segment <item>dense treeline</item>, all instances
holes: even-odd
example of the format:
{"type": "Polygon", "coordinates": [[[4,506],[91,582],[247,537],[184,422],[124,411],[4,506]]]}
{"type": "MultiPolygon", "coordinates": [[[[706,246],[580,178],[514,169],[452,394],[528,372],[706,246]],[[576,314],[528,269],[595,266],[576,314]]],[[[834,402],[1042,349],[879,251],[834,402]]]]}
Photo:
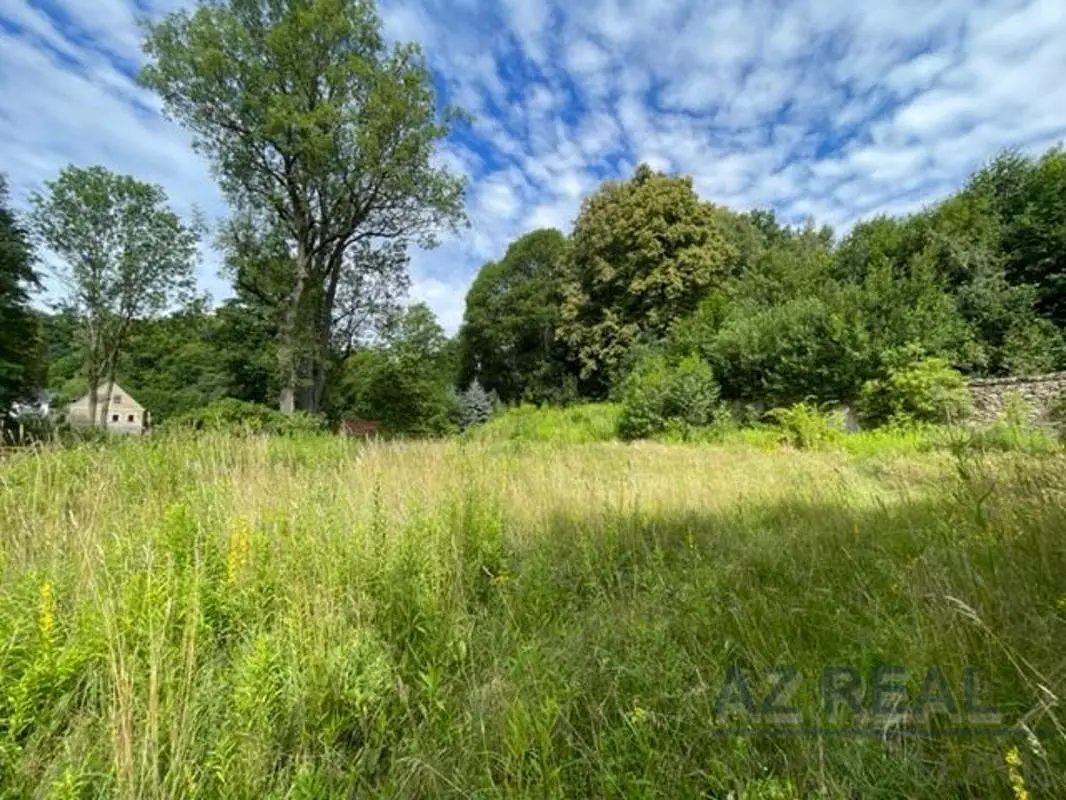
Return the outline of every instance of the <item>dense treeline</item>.
{"type": "MultiPolygon", "coordinates": [[[[379,419],[392,431],[428,435],[453,431],[461,420],[460,393],[475,383],[506,403],[560,404],[607,397],[623,399],[638,383],[677,372],[682,383],[701,374],[716,398],[768,408],[800,402],[851,403],[866,385],[909,363],[936,357],[966,375],[1030,374],[1066,367],[1066,152],[1056,148],[1035,159],[1011,152],[996,157],[950,198],[905,218],[880,217],[860,222],[838,241],[827,227],[783,225],[771,211],[734,212],[698,198],[688,179],[640,168],[630,181],[608,183],[585,201],[570,237],[556,230],[537,230],[512,243],[500,260],[484,265],[469,290],[462,329],[450,340],[426,306],[402,307],[388,287],[364,302],[359,333],[331,345],[321,410],[332,419],[351,416],[379,419]]],[[[160,421],[225,398],[276,406],[281,388],[277,353],[282,331],[275,304],[236,281],[236,297],[211,310],[199,300],[170,315],[133,321],[115,372],[160,421]]],[[[26,363],[26,376],[43,360],[45,384],[64,402],[85,391],[84,358],[76,314],[39,314],[42,345],[26,363]]],[[[17,258],[25,284],[30,256],[17,258]]]]}
{"type": "Polygon", "coordinates": [[[771,407],[806,401],[847,403],[858,397],[864,384],[906,364],[937,357],[966,374],[985,375],[1038,373],[1062,367],[1066,254],[1066,153],[1056,148],[1036,159],[1007,151],[975,174],[958,193],[932,207],[903,218],[880,217],[859,223],[838,241],[828,228],[783,226],[769,210],[737,213],[700,200],[686,178],[653,173],[643,165],[629,182],[610,182],[585,202],[568,241],[555,232],[538,231],[514,243],[502,261],[484,267],[469,295],[462,332],[463,376],[475,377],[507,401],[540,401],[548,390],[540,376],[551,375],[553,387],[575,386],[586,397],[618,396],[643,360],[657,359],[654,373],[694,358],[711,370],[724,398],[771,407]],[[542,242],[551,242],[554,259],[545,255],[542,242]]]}
{"type": "Polygon", "coordinates": [[[192,289],[205,229],[202,219],[180,219],[161,188],[99,167],[67,167],[30,198],[33,213],[20,221],[0,194],[0,413],[46,387],[60,403],[118,380],[162,421],[226,398],[329,418],[372,417],[394,432],[428,435],[454,430],[487,402],[557,404],[607,398],[627,400],[633,413],[704,423],[720,414],[721,401],[769,409],[799,403],[850,403],[912,368],[937,384],[952,370],[975,375],[1036,373],[1066,366],[1066,153],[1059,147],[1036,158],[1011,151],[994,158],[951,197],[908,217],[864,220],[840,236],[824,226],[782,224],[771,210],[736,212],[698,196],[690,179],[639,166],[629,180],[608,182],[584,201],[571,231],[533,230],[480,270],[469,291],[461,330],[450,339],[426,306],[403,307],[409,245],[434,246],[438,233],[463,225],[463,183],[433,157],[462,115],[437,106],[433,82],[416,45],[387,45],[374,5],[350,0],[312,0],[316,13],[303,13],[304,3],[206,3],[169,15],[147,31],[142,82],[159,93],[166,114],[187,128],[213,167],[233,213],[214,233],[235,296],[214,309],[192,289]],[[34,247],[47,248],[59,305],[48,315],[30,311],[29,300],[39,284],[34,247]],[[687,395],[703,398],[691,408],[675,407],[687,395]]]}

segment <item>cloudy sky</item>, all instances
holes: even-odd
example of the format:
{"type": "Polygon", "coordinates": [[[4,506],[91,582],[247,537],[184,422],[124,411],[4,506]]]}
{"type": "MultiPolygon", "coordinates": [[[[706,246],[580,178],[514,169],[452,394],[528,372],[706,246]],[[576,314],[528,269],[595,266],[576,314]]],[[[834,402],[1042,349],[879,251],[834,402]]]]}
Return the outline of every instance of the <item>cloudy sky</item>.
{"type": "MultiPolygon", "coordinates": [[[[823,0],[386,0],[380,5],[389,37],[421,42],[445,100],[472,111],[477,121],[450,139],[441,156],[470,179],[469,229],[437,250],[413,257],[413,298],[428,301],[451,332],[458,326],[466,289],[481,262],[499,257],[514,236],[541,225],[568,230],[583,197],[607,177],[627,176],[639,161],[692,175],[703,197],[735,208],[770,207],[791,221],[809,216],[841,228],[870,213],[907,211],[942,197],[1001,147],[1038,151],[1066,138],[1066,3],[1061,0],[897,0],[890,2],[823,0]]],[[[190,149],[188,135],[160,118],[158,101],[132,81],[141,59],[136,20],[187,4],[186,0],[1,0],[0,7],[0,163],[18,204],[66,164],[100,164],[163,184],[179,211],[198,206],[217,219],[227,212],[205,165],[190,149]]],[[[201,283],[217,300],[227,296],[227,285],[216,276],[218,257],[206,257],[201,283]]]]}

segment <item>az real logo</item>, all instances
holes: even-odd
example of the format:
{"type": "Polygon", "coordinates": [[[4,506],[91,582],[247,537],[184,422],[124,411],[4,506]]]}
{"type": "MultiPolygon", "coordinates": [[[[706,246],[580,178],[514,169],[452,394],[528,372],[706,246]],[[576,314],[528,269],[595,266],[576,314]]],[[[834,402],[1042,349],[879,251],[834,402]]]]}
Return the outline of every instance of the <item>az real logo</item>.
{"type": "Polygon", "coordinates": [[[942,670],[935,666],[915,673],[898,666],[873,666],[866,676],[853,666],[826,666],[816,681],[806,680],[797,668],[790,666],[776,667],[756,676],[735,666],[728,670],[716,697],[715,716],[717,725],[747,723],[749,728],[743,731],[734,729],[730,733],[767,733],[777,729],[790,732],[863,734],[863,728],[882,733],[887,725],[902,728],[930,725],[935,719],[955,726],[966,725],[987,728],[1001,725],[1002,716],[995,708],[984,704],[980,696],[981,687],[977,669],[966,667],[960,684],[953,688],[942,670]],[[850,719],[851,727],[841,727],[841,723],[850,719]]]}

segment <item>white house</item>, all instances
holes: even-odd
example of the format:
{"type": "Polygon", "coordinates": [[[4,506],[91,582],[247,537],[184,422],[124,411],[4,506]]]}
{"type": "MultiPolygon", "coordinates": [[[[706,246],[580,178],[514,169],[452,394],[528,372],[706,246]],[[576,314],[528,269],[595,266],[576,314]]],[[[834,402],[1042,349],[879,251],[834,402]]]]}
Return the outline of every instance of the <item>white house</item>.
{"type": "MultiPolygon", "coordinates": [[[[108,388],[107,384],[101,385],[97,391],[97,406],[98,424],[111,432],[129,434],[142,434],[150,417],[149,412],[122,388],[119,383],[112,384],[110,403],[104,405],[108,388]]],[[[71,425],[87,426],[91,424],[89,409],[89,395],[88,393],[68,406],[68,420],[71,425]]]]}

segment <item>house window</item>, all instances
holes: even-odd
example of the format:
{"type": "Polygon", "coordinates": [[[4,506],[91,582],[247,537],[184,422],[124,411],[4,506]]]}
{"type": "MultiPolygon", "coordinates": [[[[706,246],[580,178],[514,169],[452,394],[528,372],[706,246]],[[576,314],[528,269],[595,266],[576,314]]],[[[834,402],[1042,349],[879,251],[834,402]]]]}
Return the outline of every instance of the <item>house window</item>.
{"type": "Polygon", "coordinates": [[[118,394],[114,394],[112,402],[117,405],[122,403],[122,395],[118,394]]]}
{"type": "Polygon", "coordinates": [[[135,415],[131,414],[129,414],[127,420],[130,424],[131,423],[135,422],[135,415]]]}
{"type": "Polygon", "coordinates": [[[119,415],[117,414],[113,414],[112,417],[111,421],[117,423],[119,420],[119,415]]]}

